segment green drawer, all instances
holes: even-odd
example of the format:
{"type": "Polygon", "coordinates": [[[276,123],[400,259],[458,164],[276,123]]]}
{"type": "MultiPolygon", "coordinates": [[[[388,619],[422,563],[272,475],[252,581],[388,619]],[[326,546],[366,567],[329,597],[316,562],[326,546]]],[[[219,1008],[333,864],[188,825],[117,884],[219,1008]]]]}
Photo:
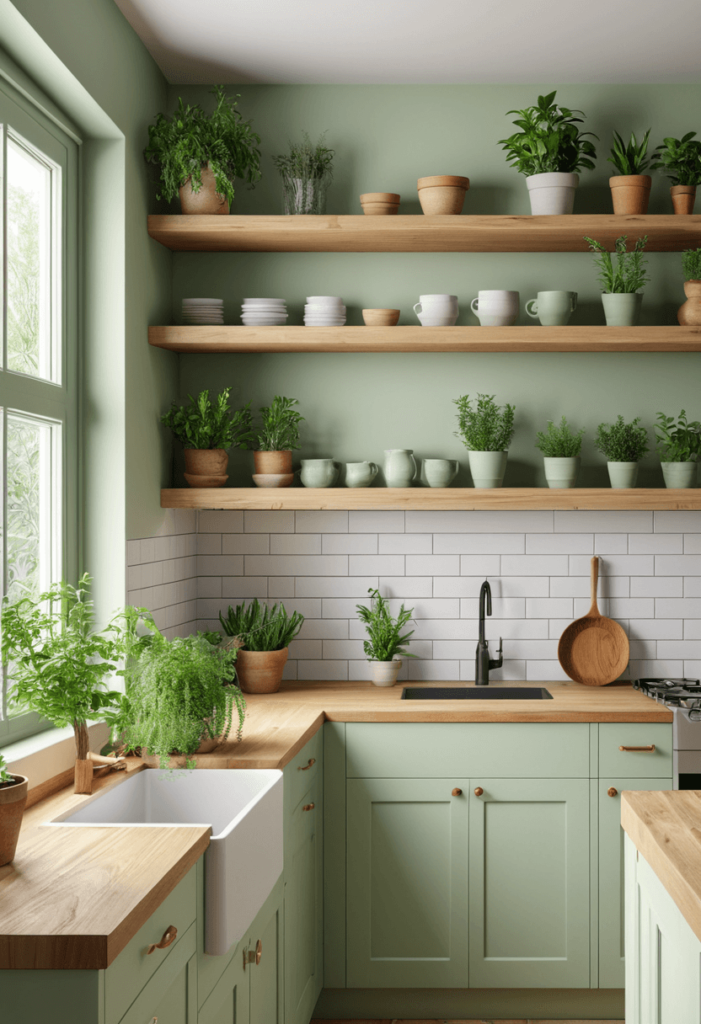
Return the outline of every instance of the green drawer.
{"type": "Polygon", "coordinates": [[[197,972],[195,951],[196,947],[196,930],[193,924],[174,946],[173,952],[157,969],[127,1011],[119,1024],[156,1024],[160,1021],[164,1024],[189,1024],[196,1021],[197,972]]]}
{"type": "Polygon", "coordinates": [[[608,723],[599,725],[599,777],[615,776],[625,778],[671,778],[673,774],[672,741],[672,724],[658,723],[608,723]],[[637,750],[632,749],[620,750],[621,747],[633,748],[637,747],[646,748],[654,747],[654,750],[647,749],[637,750]]]}
{"type": "Polygon", "coordinates": [[[284,802],[287,820],[301,800],[305,792],[309,789],[321,772],[323,753],[323,728],[318,731],[284,768],[283,776],[284,802]]]}

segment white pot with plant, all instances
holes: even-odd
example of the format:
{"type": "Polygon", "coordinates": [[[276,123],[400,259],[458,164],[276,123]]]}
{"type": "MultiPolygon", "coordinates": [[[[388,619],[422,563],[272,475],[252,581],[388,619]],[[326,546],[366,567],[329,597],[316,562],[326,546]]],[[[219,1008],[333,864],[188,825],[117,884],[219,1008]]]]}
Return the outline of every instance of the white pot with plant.
{"type": "Polygon", "coordinates": [[[302,143],[289,143],[289,153],[273,157],[273,161],[281,175],[283,188],[284,210],[285,215],[298,214],[325,214],[327,190],[332,179],[332,167],[334,150],[327,148],[323,143],[325,132],[319,137],[316,143],[312,143],[308,133],[304,132],[302,143]]]}
{"type": "Polygon", "coordinates": [[[649,450],[647,430],[639,425],[640,420],[639,416],[628,424],[620,414],[614,424],[610,425],[605,423],[599,424],[594,444],[597,449],[606,459],[612,489],[628,489],[636,487],[639,462],[649,450]]]}
{"type": "Polygon", "coordinates": [[[229,606],[227,615],[219,614],[220,621],[225,634],[233,638],[237,649],[236,672],[242,690],[247,693],[273,693],[279,690],[289,651],[289,645],[302,628],[304,616],[295,611],[289,616],[282,602],[271,607],[260,604],[255,598],[246,608],[245,603],[233,608],[229,606]]]}
{"type": "Polygon", "coordinates": [[[689,421],[683,408],[677,418],[666,416],[663,412],[658,413],[655,429],[657,452],[660,458],[666,488],[693,488],[696,483],[698,461],[701,456],[701,423],[697,421],[689,421]]]}
{"type": "Polygon", "coordinates": [[[522,110],[509,110],[509,114],[515,113],[519,116],[513,123],[521,130],[499,143],[507,153],[507,163],[514,165],[519,172],[525,175],[533,215],[571,214],[573,210],[575,191],[579,183],[578,171],[584,168],[593,170],[596,153],[594,145],[584,137],[591,132],[580,132],[578,125],[582,123],[581,111],[561,107],[555,102],[556,90],[546,96],[539,96],[536,105],[522,110]]]}
{"type": "Polygon", "coordinates": [[[701,327],[701,248],[693,250],[685,250],[682,254],[682,265],[685,282],[684,289],[686,300],[676,313],[679,325],[701,327]]]}
{"type": "Polygon", "coordinates": [[[608,161],[614,164],[619,174],[609,178],[614,215],[643,215],[647,213],[652,180],[651,176],[644,173],[649,163],[647,154],[650,132],[649,128],[639,144],[633,132],[627,145],[618,132],[614,131],[614,142],[608,161]]]}
{"type": "Polygon", "coordinates": [[[405,649],[414,631],[403,632],[413,613],[413,609],[408,609],[402,604],[395,619],[390,612],[388,600],[382,597],[378,589],[370,587],[368,591],[371,599],[370,607],[358,604],[356,608],[360,620],[364,623],[369,640],[364,641],[364,650],[370,666],[373,685],[389,688],[395,684],[402,665],[401,657],[416,657],[405,649]]]}
{"type": "Polygon", "coordinates": [[[493,396],[477,394],[477,406],[473,408],[469,394],[454,400],[458,408],[458,420],[459,428],[456,435],[468,449],[470,470],[475,488],[497,488],[502,486],[507,464],[508,452],[513,436],[515,407],[508,404],[502,407],[496,404],[493,396]]]}
{"type": "Polygon", "coordinates": [[[202,391],[196,398],[188,395],[188,403],[182,406],[173,403],[170,410],[161,417],[161,422],[170,429],[177,440],[183,445],[185,462],[185,479],[190,487],[221,487],[228,481],[228,451],[232,448],[248,449],[253,439],[250,404],[232,414],[230,413],[229,396],[231,388],[226,387],[212,403],[209,390],[202,391]]]}
{"type": "Polygon", "coordinates": [[[0,753],[0,867],[12,862],[15,854],[28,794],[28,779],[24,776],[14,774],[8,771],[4,757],[0,753]]]}
{"type": "Polygon", "coordinates": [[[670,190],[674,213],[682,215],[693,213],[697,187],[701,182],[701,142],[695,138],[697,132],[688,132],[679,140],[670,137],[664,138],[663,143],[656,148],[656,154],[651,165],[652,170],[662,169],[666,173],[672,183],[670,190]]]}
{"type": "Polygon", "coordinates": [[[536,447],[543,453],[546,478],[549,488],[571,488],[575,486],[580,464],[580,454],[584,427],[576,433],[572,432],[564,415],[559,425],[549,420],[546,432],[538,432],[536,447]]]}
{"type": "Polygon", "coordinates": [[[603,288],[602,299],[607,326],[638,326],[643,298],[642,289],[648,280],[645,268],[647,261],[644,257],[644,249],[647,242],[647,236],[637,239],[632,250],[627,251],[627,236],[621,236],[616,239],[614,252],[615,266],[612,257],[604,245],[588,236],[584,236],[591,250],[596,254],[595,261],[599,269],[599,280],[603,288]]]}
{"type": "Polygon", "coordinates": [[[254,483],[259,487],[285,487],[290,485],[295,477],[292,468],[292,451],[300,449],[299,432],[299,424],[305,420],[293,407],[299,404],[297,400],[276,395],[270,406],[261,408],[262,423],[257,438],[257,448],[254,452],[254,483]]]}

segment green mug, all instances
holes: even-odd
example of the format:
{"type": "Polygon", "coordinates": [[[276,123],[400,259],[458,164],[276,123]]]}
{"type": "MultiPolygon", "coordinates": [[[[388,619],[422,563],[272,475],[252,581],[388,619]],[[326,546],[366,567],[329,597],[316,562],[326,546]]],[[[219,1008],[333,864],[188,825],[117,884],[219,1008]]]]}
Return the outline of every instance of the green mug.
{"type": "Polygon", "coordinates": [[[527,314],[534,319],[538,318],[543,326],[563,326],[567,324],[572,313],[577,308],[577,293],[568,291],[543,291],[537,293],[537,298],[526,301],[525,307],[527,314]]]}
{"type": "Polygon", "coordinates": [[[302,484],[306,487],[317,488],[325,488],[334,486],[341,465],[330,458],[301,460],[300,476],[302,484]]]}

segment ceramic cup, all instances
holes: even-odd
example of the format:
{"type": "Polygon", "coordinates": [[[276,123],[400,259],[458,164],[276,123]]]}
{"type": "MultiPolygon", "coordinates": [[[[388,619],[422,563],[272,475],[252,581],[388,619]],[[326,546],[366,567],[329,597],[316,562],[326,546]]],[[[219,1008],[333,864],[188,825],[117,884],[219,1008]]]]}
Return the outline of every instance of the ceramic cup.
{"type": "Polygon", "coordinates": [[[424,477],[429,487],[445,488],[450,486],[454,480],[459,470],[459,464],[457,460],[437,459],[424,459],[422,467],[424,477]]]}
{"type": "Polygon", "coordinates": [[[423,327],[450,327],[454,326],[458,315],[450,316],[436,316],[426,313],[428,314],[418,314],[418,319],[423,327]]]}
{"type": "Polygon", "coordinates": [[[379,471],[379,467],[373,462],[364,461],[356,463],[346,463],[346,470],[345,483],[347,487],[354,488],[369,487],[373,482],[379,471]]]}
{"type": "Polygon", "coordinates": [[[313,459],[301,460],[301,471],[300,476],[302,484],[306,487],[319,488],[327,488],[334,485],[341,465],[330,458],[321,459],[313,459]]]}
{"type": "Polygon", "coordinates": [[[413,450],[399,450],[385,450],[384,470],[387,487],[398,488],[411,486],[416,475],[416,465],[413,454],[413,450]]]}
{"type": "Polygon", "coordinates": [[[457,317],[459,310],[457,296],[446,294],[428,294],[419,296],[419,302],[413,307],[416,314],[419,315],[419,309],[416,307],[421,307],[421,313],[439,316],[449,316],[454,315],[457,317]]]}
{"type": "Polygon", "coordinates": [[[480,290],[477,297],[471,301],[471,308],[480,321],[481,326],[510,326],[516,323],[518,317],[520,296],[518,291],[496,290],[480,290]]]}
{"type": "Polygon", "coordinates": [[[543,326],[562,326],[567,324],[573,311],[577,308],[577,293],[568,291],[543,291],[537,293],[537,298],[528,300],[525,305],[526,313],[533,318],[538,318],[543,326]]]}

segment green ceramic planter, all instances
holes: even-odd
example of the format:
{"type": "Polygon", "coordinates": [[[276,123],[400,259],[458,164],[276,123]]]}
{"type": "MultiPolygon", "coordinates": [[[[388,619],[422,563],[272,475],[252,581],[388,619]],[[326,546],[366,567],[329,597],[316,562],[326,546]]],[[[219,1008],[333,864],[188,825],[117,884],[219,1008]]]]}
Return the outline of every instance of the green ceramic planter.
{"type": "Polygon", "coordinates": [[[508,452],[469,451],[470,470],[473,478],[473,484],[476,489],[485,489],[498,488],[502,486],[507,464],[508,452]]]}
{"type": "Polygon", "coordinates": [[[643,293],[602,293],[602,300],[607,326],[637,326],[639,322],[643,297],[643,293]]]}
{"type": "Polygon", "coordinates": [[[580,465],[580,457],[544,457],[544,466],[547,483],[550,488],[571,488],[575,487],[580,465]]]}
{"type": "Polygon", "coordinates": [[[612,489],[630,489],[635,487],[637,481],[638,471],[638,462],[608,462],[607,464],[612,489]]]}
{"type": "Polygon", "coordinates": [[[697,462],[661,462],[666,487],[672,489],[677,488],[682,489],[695,487],[697,475],[697,462]]]}

